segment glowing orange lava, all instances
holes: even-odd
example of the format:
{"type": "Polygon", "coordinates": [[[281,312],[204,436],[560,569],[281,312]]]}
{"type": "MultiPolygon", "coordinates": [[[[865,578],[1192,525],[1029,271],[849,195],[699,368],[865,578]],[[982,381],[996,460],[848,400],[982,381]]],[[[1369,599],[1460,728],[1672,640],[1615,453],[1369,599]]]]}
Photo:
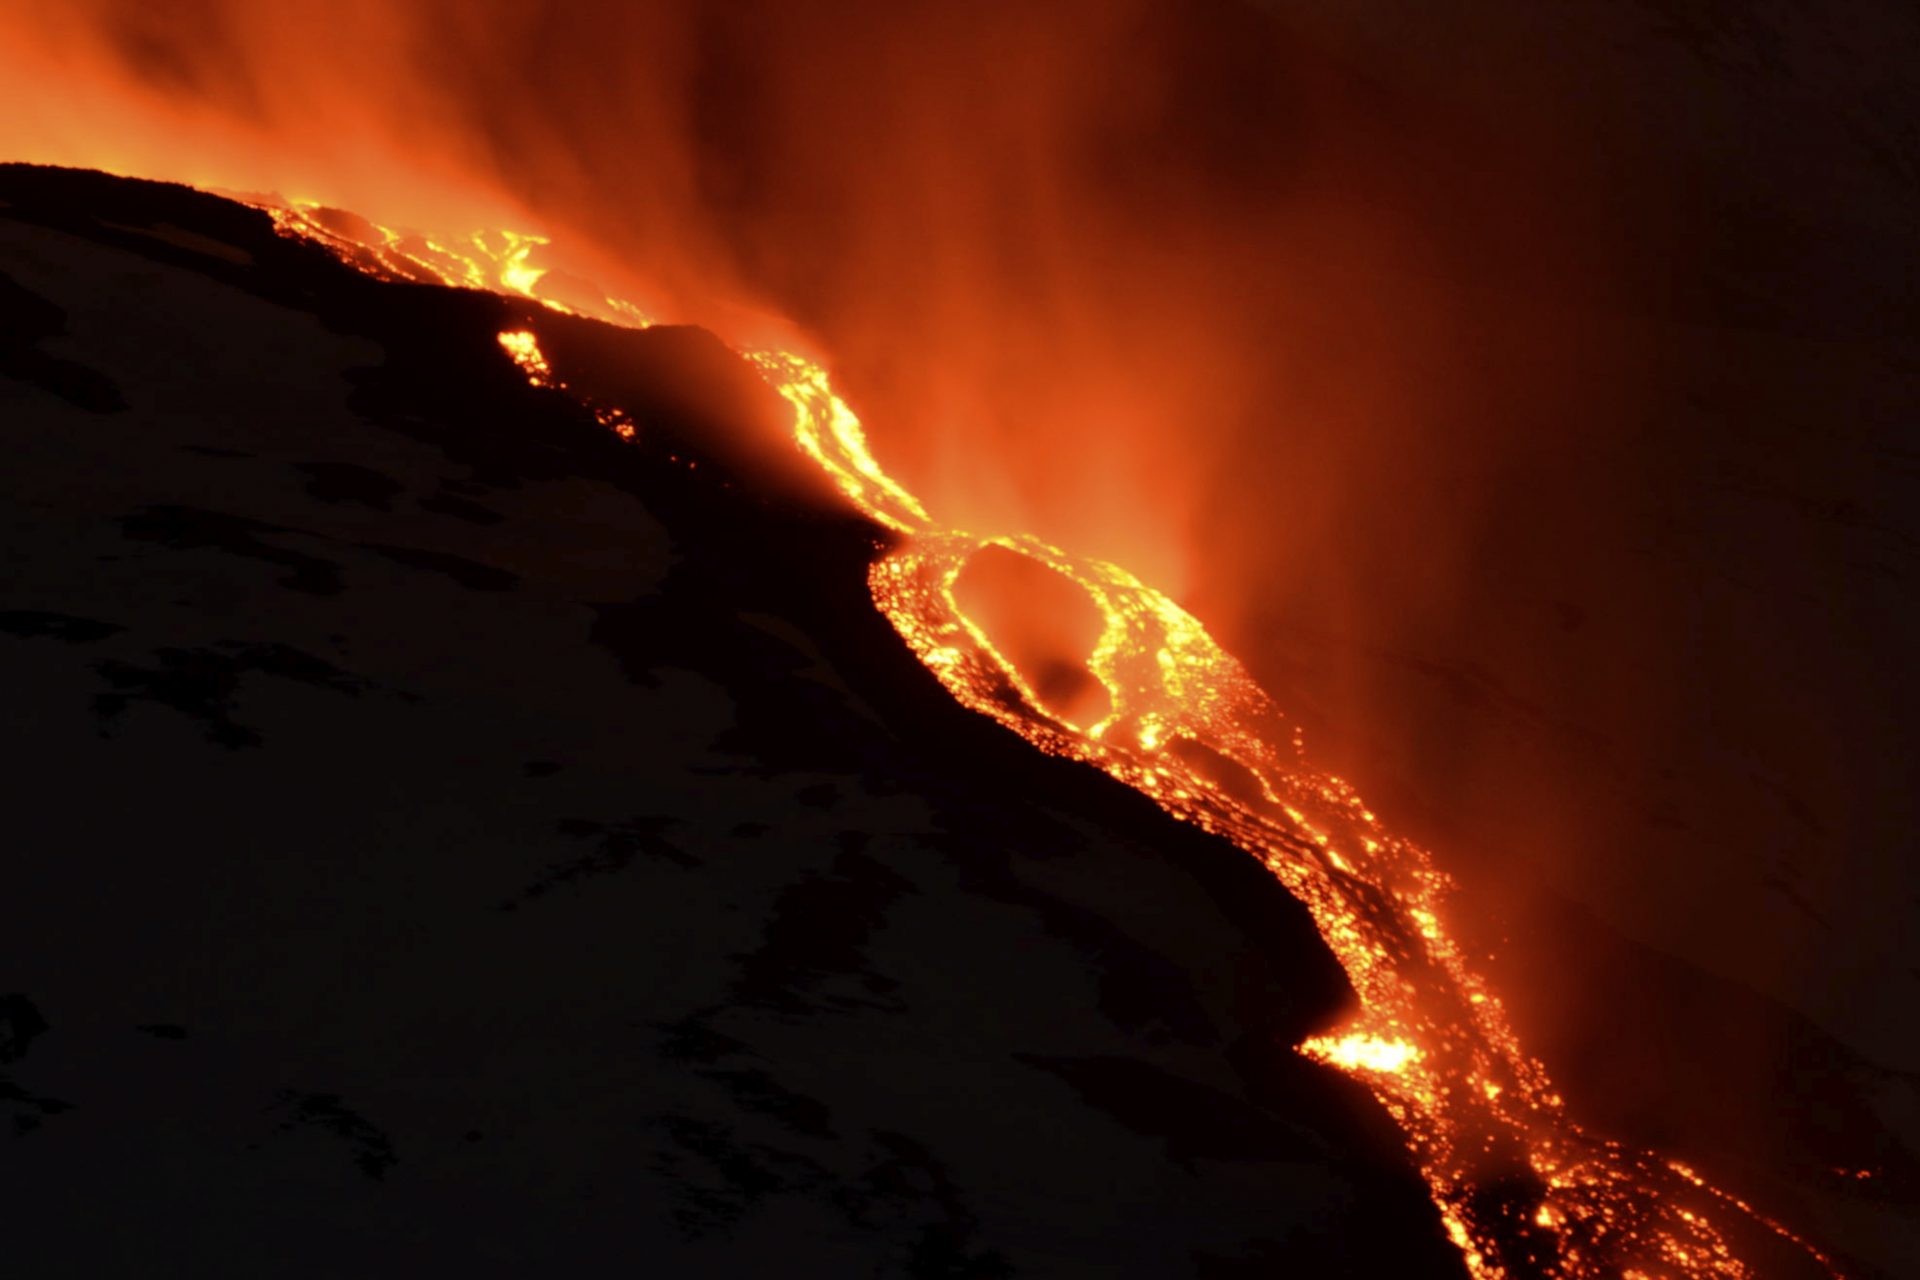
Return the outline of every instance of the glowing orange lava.
{"type": "MultiPolygon", "coordinates": [[[[1710,1186],[1689,1167],[1590,1133],[1572,1119],[1541,1064],[1522,1050],[1499,1000],[1473,971],[1445,924],[1449,883],[1422,849],[1390,833],[1347,782],[1312,770],[1282,712],[1192,615],[1115,564],[1075,556],[1024,534],[982,534],[942,526],[871,457],[860,423],[817,363],[787,352],[749,351],[743,356],[794,407],[794,439],[858,509],[899,536],[868,573],[873,599],[921,661],[962,704],[994,718],[1044,751],[1089,763],[1149,796],[1169,813],[1229,840],[1256,858],[1307,907],[1358,996],[1358,1012],[1344,1028],[1308,1039],[1298,1051],[1363,1082],[1398,1123],[1450,1236],[1477,1280],[1546,1276],[1583,1280],[1756,1280],[1744,1241],[1788,1241],[1828,1275],[1840,1274],[1826,1257],[1742,1201],[1710,1186]],[[1028,683],[955,601],[955,583],[971,558],[991,545],[1031,558],[1076,582],[1095,602],[1105,626],[1086,665],[1111,698],[1106,716],[1082,730],[1048,713],[1028,683]]],[[[309,206],[270,210],[283,233],[317,241],[351,264],[382,277],[486,289],[539,300],[534,237],[501,234],[453,244],[376,228],[356,239],[309,206]]],[[[534,385],[561,389],[531,330],[509,330],[498,339],[534,385]]],[[[612,323],[642,328],[650,321],[631,305],[609,298],[587,313],[612,323]]],[[[633,424],[616,410],[590,406],[625,436],[633,424]]]]}
{"type": "Polygon", "coordinates": [[[527,376],[530,384],[538,387],[555,386],[550,365],[539,348],[536,335],[528,330],[501,332],[497,338],[502,347],[527,376]]]}
{"type": "MultiPolygon", "coordinates": [[[[525,373],[531,385],[571,391],[566,384],[555,378],[549,363],[538,345],[537,335],[527,330],[501,332],[496,338],[504,351],[525,373]]],[[[595,404],[589,397],[573,391],[576,398],[593,410],[597,420],[623,438],[632,439],[636,434],[636,428],[630,416],[623,410],[595,404]]]]}

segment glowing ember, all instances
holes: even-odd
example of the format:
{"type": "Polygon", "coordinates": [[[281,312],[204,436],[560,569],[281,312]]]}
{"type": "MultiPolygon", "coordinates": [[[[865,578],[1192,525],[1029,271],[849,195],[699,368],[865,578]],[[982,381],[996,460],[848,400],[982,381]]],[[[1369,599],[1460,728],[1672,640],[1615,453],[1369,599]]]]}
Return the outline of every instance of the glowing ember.
{"type": "MultiPolygon", "coordinates": [[[[1572,1120],[1540,1063],[1522,1051],[1499,1001],[1470,969],[1445,924],[1448,882],[1419,847],[1389,833],[1344,780],[1312,771],[1281,711],[1190,614],[1116,565],[1078,557],[1025,535],[983,535],[941,526],[871,456],[859,421],[818,364],[791,353],[759,351],[744,356],[793,407],[795,440],[859,510],[901,536],[868,573],[874,601],[929,670],[964,705],[993,717],[1044,751],[1097,766],[1178,816],[1250,852],[1307,907],[1358,996],[1359,1013],[1343,1032],[1309,1038],[1299,1051],[1364,1083],[1399,1124],[1449,1235],[1477,1280],[1543,1275],[1581,1280],[1751,1280],[1758,1273],[1736,1253],[1729,1232],[1771,1233],[1795,1245],[1831,1276],[1839,1274],[1824,1255],[1684,1166],[1591,1134],[1572,1120]],[[1027,556],[1069,578],[1091,596],[1105,624],[1086,666],[1110,697],[1110,712],[1083,730],[1048,713],[1026,680],[955,601],[955,584],[970,559],[989,546],[1027,556]]],[[[542,273],[528,261],[537,237],[476,236],[456,247],[375,227],[356,240],[305,208],[271,210],[281,231],[320,242],[355,267],[389,279],[432,281],[536,298],[542,273]]],[[[530,330],[502,332],[500,344],[535,386],[561,388],[530,330]]],[[[633,328],[650,323],[637,309],[610,297],[591,314],[633,328]]],[[[625,436],[633,426],[618,410],[589,406],[625,436]]]]}

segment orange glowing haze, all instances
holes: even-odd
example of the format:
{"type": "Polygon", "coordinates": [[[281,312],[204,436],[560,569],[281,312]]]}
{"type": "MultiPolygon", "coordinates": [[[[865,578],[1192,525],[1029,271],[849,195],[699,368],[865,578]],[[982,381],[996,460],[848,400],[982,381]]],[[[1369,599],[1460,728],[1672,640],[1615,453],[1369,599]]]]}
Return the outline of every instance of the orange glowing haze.
{"type": "MultiPolygon", "coordinates": [[[[1552,222],[1479,175],[1412,172],[1403,136],[1414,114],[1342,70],[1341,31],[1281,26],[1237,4],[1191,19],[1185,6],[1133,0],[1045,5],[737,5],[550,6],[435,0],[352,0],[325,6],[88,0],[52,5],[0,4],[0,154],[324,203],[445,235],[517,227],[566,248],[534,259],[598,281],[656,314],[708,325],[750,345],[809,346],[774,316],[800,321],[886,436],[883,452],[919,494],[974,527],[1020,528],[1124,563],[1176,592],[1205,591],[1218,621],[1246,594],[1227,584],[1257,528],[1261,575],[1356,546],[1346,527],[1369,493],[1404,489],[1409,461],[1394,424],[1435,423],[1465,390],[1449,368],[1468,302],[1446,281],[1463,238],[1508,244],[1517,270],[1552,222]],[[1278,423],[1298,424],[1292,443],[1258,450],[1265,474],[1257,488],[1226,477],[1278,423]],[[1287,509],[1287,542],[1265,536],[1273,506],[1287,509]]],[[[1520,349],[1519,371],[1564,354],[1520,349]]]]}
{"type": "MultiPolygon", "coordinates": [[[[855,504],[905,537],[872,571],[875,600],[952,693],[1048,750],[1092,763],[1258,856],[1309,908],[1359,994],[1355,1021],[1300,1048],[1367,1083],[1403,1127],[1447,1228],[1478,1277],[1518,1276],[1552,1252],[1567,1275],[1746,1276],[1739,1233],[1771,1226],[1679,1164],[1580,1128],[1466,956],[1439,872],[1338,777],[1308,769],[1277,706],[1226,649],[1260,667],[1261,626],[1279,610],[1340,630],[1359,618],[1442,609],[1482,529],[1457,477],[1493,474],[1552,425],[1560,442],[1592,428],[1618,336],[1561,305],[1604,289],[1607,251],[1570,148],[1579,120],[1538,123],[1507,108],[1532,90],[1452,79],[1376,43],[1365,20],[1283,21],[1255,5],[1089,1],[951,6],[658,3],[612,11],[448,0],[348,0],[327,6],[92,0],[53,5],[0,0],[0,157],[95,167],[263,197],[290,232],[390,257],[358,265],[534,296],[632,325],[654,316],[707,325],[743,352],[794,407],[802,457],[827,468],[855,504]],[[1023,614],[969,567],[1002,553],[1077,586],[1057,609],[1023,614]],[[428,235],[405,243],[376,226],[330,239],[296,211],[310,200],[428,235]],[[1486,1202],[1487,1180],[1518,1177],[1541,1193],[1521,1237],[1486,1202]],[[1428,94],[1403,95],[1355,68],[1384,60],[1428,94]]],[[[499,339],[534,383],[563,390],[530,328],[499,339]]],[[[592,406],[621,435],[636,428],[615,406],[592,406]]]]}

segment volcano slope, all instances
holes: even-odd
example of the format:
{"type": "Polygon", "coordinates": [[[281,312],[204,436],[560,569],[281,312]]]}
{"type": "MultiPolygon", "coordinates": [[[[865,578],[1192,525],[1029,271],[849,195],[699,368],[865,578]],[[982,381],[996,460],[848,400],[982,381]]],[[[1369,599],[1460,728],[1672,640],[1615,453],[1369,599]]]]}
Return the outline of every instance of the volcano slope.
{"type": "Polygon", "coordinates": [[[1299,1059],[1289,1047],[1339,1014],[1346,992],[1303,911],[1257,865],[1090,770],[1048,758],[949,700],[869,604],[863,573],[880,536],[721,427],[785,413],[746,369],[700,332],[568,330],[637,417],[639,441],[625,445],[559,391],[529,387],[496,344],[516,305],[492,296],[375,282],[273,232],[264,214],[192,191],[89,174],[0,168],[0,650],[4,655],[6,863],[0,885],[0,1189],[12,1276],[606,1275],[1161,1276],[1463,1274],[1391,1129],[1357,1087],[1299,1059]]]}

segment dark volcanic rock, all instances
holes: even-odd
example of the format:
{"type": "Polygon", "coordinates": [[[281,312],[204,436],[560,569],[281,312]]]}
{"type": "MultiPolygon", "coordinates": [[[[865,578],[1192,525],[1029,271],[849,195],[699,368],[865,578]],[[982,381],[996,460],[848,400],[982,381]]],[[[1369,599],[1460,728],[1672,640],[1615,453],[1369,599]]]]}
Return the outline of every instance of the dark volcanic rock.
{"type": "Polygon", "coordinates": [[[8,725],[0,949],[9,990],[0,1008],[0,1189],[9,1276],[354,1275],[1454,1276],[1461,1270],[1389,1128],[1359,1091],[1300,1062],[1288,1047],[1338,1013],[1345,988],[1300,908],[1255,865],[1096,774],[1044,756],[948,699],[869,605],[863,571],[880,539],[737,427],[780,419],[764,388],[701,333],[606,331],[483,296],[375,283],[273,233],[263,215],[192,192],[81,173],[0,169],[1,654],[8,725]],[[562,394],[528,387],[493,338],[520,323],[640,421],[639,443],[622,446],[562,394]]]}

